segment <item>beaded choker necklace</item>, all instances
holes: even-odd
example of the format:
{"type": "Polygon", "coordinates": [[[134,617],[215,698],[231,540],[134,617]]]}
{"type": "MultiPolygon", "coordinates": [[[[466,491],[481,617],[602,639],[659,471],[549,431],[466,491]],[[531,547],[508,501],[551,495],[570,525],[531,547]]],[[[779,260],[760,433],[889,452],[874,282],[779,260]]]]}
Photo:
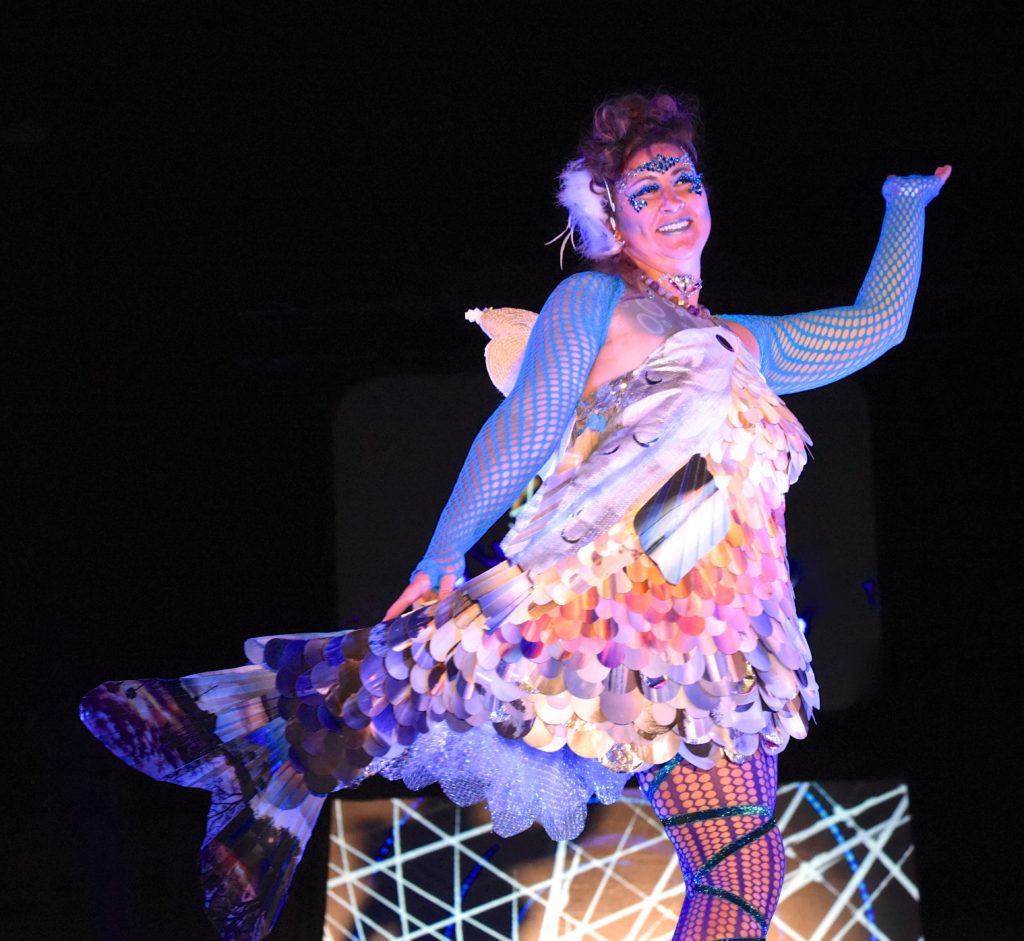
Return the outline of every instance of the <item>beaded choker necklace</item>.
{"type": "Polygon", "coordinates": [[[638,268],[637,273],[641,282],[647,290],[649,297],[656,293],[676,306],[683,307],[691,314],[705,320],[711,320],[710,310],[702,305],[691,304],[687,302],[688,296],[700,290],[703,286],[702,280],[688,275],[675,275],[663,274],[656,280],[638,268]]]}

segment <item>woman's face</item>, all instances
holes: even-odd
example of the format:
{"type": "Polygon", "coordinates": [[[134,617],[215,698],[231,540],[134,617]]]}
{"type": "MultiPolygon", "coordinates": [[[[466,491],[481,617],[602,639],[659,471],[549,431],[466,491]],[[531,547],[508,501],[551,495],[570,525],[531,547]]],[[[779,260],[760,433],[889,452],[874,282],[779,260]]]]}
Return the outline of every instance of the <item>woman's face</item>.
{"type": "Polygon", "coordinates": [[[621,178],[614,186],[617,230],[624,243],[624,253],[639,265],[672,274],[700,275],[700,256],[710,234],[711,220],[707,198],[689,155],[676,144],[662,143],[637,151],[628,158],[621,178]]]}

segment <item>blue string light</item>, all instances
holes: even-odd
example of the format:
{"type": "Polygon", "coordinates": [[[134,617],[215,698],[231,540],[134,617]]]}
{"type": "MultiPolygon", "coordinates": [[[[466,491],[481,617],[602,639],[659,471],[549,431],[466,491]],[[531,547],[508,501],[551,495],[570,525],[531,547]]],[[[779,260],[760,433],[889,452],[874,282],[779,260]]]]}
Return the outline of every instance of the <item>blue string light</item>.
{"type": "Polygon", "coordinates": [[[388,836],[381,845],[375,858],[378,863],[392,854],[394,845],[396,832],[404,827],[411,817],[413,811],[418,809],[424,798],[420,797],[414,799],[409,802],[412,810],[405,812],[401,818],[397,826],[391,829],[388,836]]]}
{"type": "MultiPolygon", "coordinates": [[[[832,806],[832,811],[827,810],[814,794],[810,788],[806,791],[805,798],[823,821],[832,816],[836,806],[835,802],[819,784],[812,785],[818,788],[832,806]]],[[[858,892],[863,903],[866,917],[871,926],[871,941],[878,941],[878,937],[875,931],[875,918],[873,908],[870,901],[870,894],[866,884],[862,879],[858,884],[858,892]]],[[[848,841],[837,824],[833,823],[828,827],[838,846],[844,846],[848,841]]],[[[851,849],[847,848],[843,854],[851,872],[855,873],[859,864],[851,849]]]]}
{"type": "MultiPolygon", "coordinates": [[[[479,875],[483,868],[482,863],[477,863],[470,871],[462,882],[460,897],[464,903],[473,883],[479,875]]],[[[500,843],[496,842],[485,851],[482,855],[484,860],[488,861],[497,853],[500,848],[500,843]]],[[[447,926],[444,936],[448,938],[452,937],[455,925],[454,921],[447,926]]]]}

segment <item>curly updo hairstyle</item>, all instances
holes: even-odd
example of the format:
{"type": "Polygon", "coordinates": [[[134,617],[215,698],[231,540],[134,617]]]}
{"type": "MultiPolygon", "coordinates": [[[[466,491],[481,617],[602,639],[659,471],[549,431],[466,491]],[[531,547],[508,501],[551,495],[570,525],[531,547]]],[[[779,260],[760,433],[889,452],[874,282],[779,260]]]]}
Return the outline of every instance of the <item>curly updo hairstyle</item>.
{"type": "Polygon", "coordinates": [[[696,101],[662,93],[648,97],[634,93],[606,100],[595,110],[590,131],[581,141],[578,156],[595,181],[613,183],[620,178],[628,158],[637,151],[658,143],[674,143],[687,152],[696,166],[697,154],[694,142],[697,108],[696,101]]]}
{"type": "Polygon", "coordinates": [[[569,211],[569,234],[578,252],[605,270],[618,269],[615,257],[621,250],[621,244],[614,238],[609,225],[613,213],[608,191],[622,175],[623,168],[631,155],[637,151],[658,143],[673,143],[688,154],[697,166],[697,152],[695,144],[698,109],[696,100],[662,92],[649,96],[633,93],[608,99],[596,108],[590,130],[581,140],[577,154],[561,172],[558,202],[569,211]]]}

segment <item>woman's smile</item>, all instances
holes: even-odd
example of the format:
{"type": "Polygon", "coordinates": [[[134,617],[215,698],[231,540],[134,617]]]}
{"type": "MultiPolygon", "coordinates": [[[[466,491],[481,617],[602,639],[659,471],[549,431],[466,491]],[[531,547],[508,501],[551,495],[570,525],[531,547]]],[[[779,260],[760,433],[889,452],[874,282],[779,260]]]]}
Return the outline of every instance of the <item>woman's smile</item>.
{"type": "Polygon", "coordinates": [[[668,234],[688,230],[691,226],[693,221],[691,217],[687,216],[659,226],[658,225],[657,231],[668,234]]]}

